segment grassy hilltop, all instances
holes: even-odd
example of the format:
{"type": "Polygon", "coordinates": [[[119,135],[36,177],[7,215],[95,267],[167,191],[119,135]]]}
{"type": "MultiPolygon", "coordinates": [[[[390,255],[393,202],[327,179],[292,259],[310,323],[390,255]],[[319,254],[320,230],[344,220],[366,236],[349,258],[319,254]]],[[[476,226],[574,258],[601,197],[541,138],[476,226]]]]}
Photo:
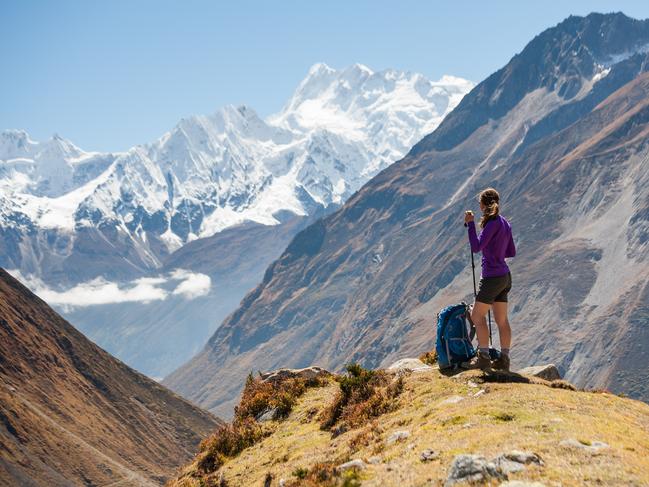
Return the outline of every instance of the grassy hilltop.
{"type": "Polygon", "coordinates": [[[310,380],[290,379],[269,384],[250,377],[232,425],[204,442],[194,461],[169,483],[170,487],[227,486],[387,486],[462,485],[469,477],[449,480],[457,455],[481,455],[484,459],[473,457],[476,483],[494,485],[649,485],[649,405],[601,391],[578,391],[566,382],[469,370],[454,376],[446,376],[433,366],[413,372],[366,371],[360,368],[342,377],[328,376],[310,380]],[[529,454],[521,463],[507,463],[501,455],[516,459],[517,451],[529,454]],[[486,474],[480,472],[480,461],[487,463],[486,474]],[[525,481],[531,484],[518,484],[514,481],[525,481]]]}

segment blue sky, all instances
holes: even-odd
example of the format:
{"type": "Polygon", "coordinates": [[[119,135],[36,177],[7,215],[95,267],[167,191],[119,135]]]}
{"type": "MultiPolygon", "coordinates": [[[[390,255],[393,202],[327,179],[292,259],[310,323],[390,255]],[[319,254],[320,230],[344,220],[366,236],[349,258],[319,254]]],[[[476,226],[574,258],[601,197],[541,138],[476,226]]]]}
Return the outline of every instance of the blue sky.
{"type": "Polygon", "coordinates": [[[635,18],[649,18],[649,2],[643,1],[450,1],[284,1],[280,2],[239,0],[228,2],[186,0],[75,1],[0,0],[0,128],[25,128],[37,141],[58,133],[86,150],[117,151],[155,139],[174,126],[182,116],[212,112],[224,104],[247,104],[264,116],[279,110],[313,63],[324,62],[338,69],[359,61],[377,71],[388,67],[419,72],[434,80],[447,73],[479,81],[503,65],[535,35],[571,14],[584,15],[592,11],[621,11],[635,18]]]}

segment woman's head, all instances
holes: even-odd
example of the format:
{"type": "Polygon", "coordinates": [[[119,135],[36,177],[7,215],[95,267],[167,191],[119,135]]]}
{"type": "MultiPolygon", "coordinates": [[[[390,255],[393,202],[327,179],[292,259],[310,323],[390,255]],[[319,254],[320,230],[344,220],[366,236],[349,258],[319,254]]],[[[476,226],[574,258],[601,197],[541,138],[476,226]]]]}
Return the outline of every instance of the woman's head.
{"type": "Polygon", "coordinates": [[[493,188],[488,188],[480,192],[478,199],[483,214],[480,220],[480,227],[483,228],[488,221],[499,215],[499,193],[493,188]]]}

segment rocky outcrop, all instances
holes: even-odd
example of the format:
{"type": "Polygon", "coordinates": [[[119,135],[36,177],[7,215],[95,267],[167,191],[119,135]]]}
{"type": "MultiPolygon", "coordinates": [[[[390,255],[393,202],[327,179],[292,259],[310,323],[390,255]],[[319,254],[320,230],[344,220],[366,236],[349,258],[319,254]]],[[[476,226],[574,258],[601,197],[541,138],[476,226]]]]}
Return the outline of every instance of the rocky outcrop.
{"type": "Polygon", "coordinates": [[[300,369],[290,369],[284,368],[273,371],[260,374],[262,382],[279,382],[291,378],[299,378],[308,380],[330,376],[330,372],[318,366],[311,366],[300,369]]]}
{"type": "Polygon", "coordinates": [[[388,366],[386,370],[391,371],[397,372],[402,371],[421,372],[431,370],[433,367],[424,363],[420,359],[412,358],[405,358],[399,360],[388,366]]]}
{"type": "Polygon", "coordinates": [[[528,375],[541,378],[550,381],[557,380],[561,380],[562,376],[557,368],[554,364],[548,364],[544,365],[539,365],[526,367],[518,371],[519,374],[524,375],[528,375]]]}

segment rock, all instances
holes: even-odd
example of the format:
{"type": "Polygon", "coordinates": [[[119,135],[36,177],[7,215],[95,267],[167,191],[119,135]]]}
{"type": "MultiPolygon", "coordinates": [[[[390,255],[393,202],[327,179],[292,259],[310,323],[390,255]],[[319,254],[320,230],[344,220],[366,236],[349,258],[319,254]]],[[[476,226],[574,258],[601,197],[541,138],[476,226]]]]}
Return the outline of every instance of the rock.
{"type": "Polygon", "coordinates": [[[354,459],[338,466],[337,469],[339,471],[344,471],[352,469],[363,469],[367,466],[366,465],[364,461],[360,459],[354,459]]]}
{"type": "Polygon", "coordinates": [[[439,453],[431,449],[426,449],[421,452],[420,457],[421,462],[425,462],[433,460],[439,458],[439,453]]]}
{"type": "Polygon", "coordinates": [[[507,479],[507,476],[498,469],[494,463],[487,461],[485,457],[478,455],[461,454],[455,457],[450,468],[449,474],[445,483],[445,487],[451,486],[461,482],[476,483],[487,482],[493,479],[507,479]]]}
{"type": "Polygon", "coordinates": [[[478,388],[479,386],[478,384],[471,380],[467,382],[467,385],[472,388],[478,388]]]}
{"type": "Polygon", "coordinates": [[[456,396],[452,396],[440,402],[440,405],[449,404],[454,404],[464,400],[464,397],[455,395],[456,396]]]}
{"type": "Polygon", "coordinates": [[[524,470],[526,466],[530,464],[543,465],[541,458],[537,454],[515,450],[501,455],[492,460],[492,461],[500,471],[506,474],[517,472],[524,470]]]}
{"type": "Polygon", "coordinates": [[[381,462],[381,458],[378,456],[373,456],[368,459],[368,463],[373,465],[380,464],[381,462]]]}
{"type": "Polygon", "coordinates": [[[568,439],[560,442],[559,445],[564,447],[571,448],[575,448],[584,450],[588,451],[592,453],[597,453],[604,449],[609,448],[609,445],[603,442],[598,441],[594,441],[587,444],[574,439],[568,439]]]}
{"type": "Polygon", "coordinates": [[[561,375],[557,368],[554,364],[548,364],[544,365],[539,365],[526,367],[516,372],[521,375],[527,375],[541,378],[550,381],[562,379],[561,375]]]}
{"type": "Polygon", "coordinates": [[[290,369],[284,368],[269,372],[263,373],[261,375],[262,382],[278,382],[286,379],[299,377],[305,379],[311,379],[329,376],[332,374],[325,369],[317,366],[312,366],[307,368],[297,369],[290,369]]]}
{"type": "Polygon", "coordinates": [[[390,365],[386,370],[393,371],[402,371],[423,372],[433,370],[433,367],[424,363],[420,359],[414,358],[405,358],[397,361],[390,365]]]}
{"type": "Polygon", "coordinates": [[[532,464],[543,465],[542,459],[535,453],[513,450],[513,451],[503,454],[502,457],[515,462],[527,465],[532,464]]]}
{"type": "Polygon", "coordinates": [[[525,465],[521,463],[510,460],[501,455],[493,460],[493,462],[497,469],[504,474],[508,474],[517,472],[521,471],[525,469],[525,465]]]}
{"type": "Polygon", "coordinates": [[[545,485],[541,483],[537,482],[530,482],[518,480],[515,480],[511,481],[507,481],[500,484],[499,487],[545,487],[545,485]]]}
{"type": "Polygon", "coordinates": [[[483,389],[481,389],[474,394],[473,395],[474,397],[478,397],[486,393],[487,392],[483,389]]]}
{"type": "Polygon", "coordinates": [[[265,411],[257,417],[255,418],[258,422],[262,422],[269,421],[275,418],[275,416],[277,412],[277,408],[272,408],[265,411]]]}
{"type": "Polygon", "coordinates": [[[286,483],[286,480],[283,478],[282,477],[279,481],[279,487],[285,487],[286,483]]]}
{"type": "Polygon", "coordinates": [[[410,437],[410,433],[411,432],[403,430],[405,431],[397,431],[393,433],[388,437],[387,441],[388,445],[398,441],[401,441],[410,437]]]}

